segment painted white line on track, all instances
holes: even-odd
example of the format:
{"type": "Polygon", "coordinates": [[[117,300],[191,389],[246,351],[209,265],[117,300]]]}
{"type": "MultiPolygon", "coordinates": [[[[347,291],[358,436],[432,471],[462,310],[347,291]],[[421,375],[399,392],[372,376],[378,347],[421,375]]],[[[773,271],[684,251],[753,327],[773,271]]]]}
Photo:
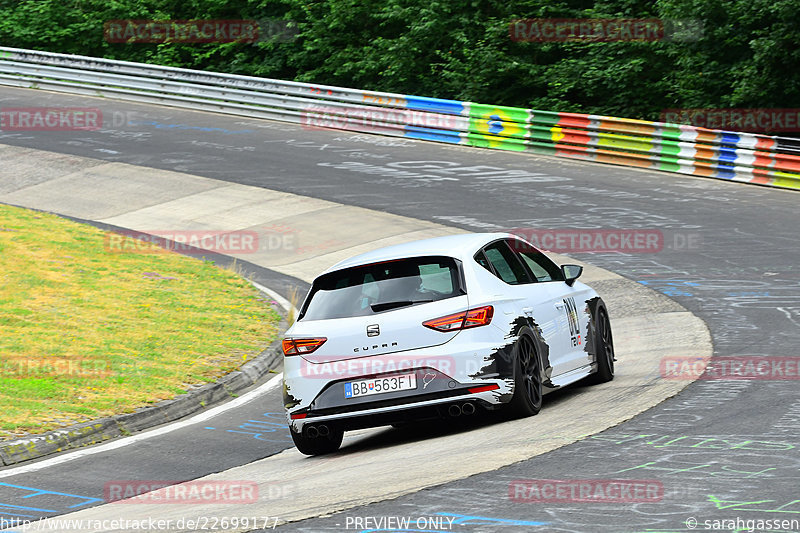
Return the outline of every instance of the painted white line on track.
{"type": "Polygon", "coordinates": [[[224,404],[215,407],[184,420],[172,423],[162,427],[100,445],[79,450],[49,459],[34,463],[0,471],[0,479],[20,474],[33,472],[91,455],[121,448],[145,440],[172,432],[209,419],[219,414],[247,403],[277,387],[282,381],[282,373],[278,373],[272,379],[253,390],[224,404]]]}

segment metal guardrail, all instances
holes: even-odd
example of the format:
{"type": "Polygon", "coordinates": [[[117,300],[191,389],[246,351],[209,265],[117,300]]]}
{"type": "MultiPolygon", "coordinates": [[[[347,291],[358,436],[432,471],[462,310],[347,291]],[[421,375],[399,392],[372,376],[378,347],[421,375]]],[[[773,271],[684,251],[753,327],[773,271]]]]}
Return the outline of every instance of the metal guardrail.
{"type": "Polygon", "coordinates": [[[295,123],[311,127],[342,129],[488,148],[523,151],[789,188],[800,189],[800,140],[779,137],[702,128],[691,126],[584,114],[552,112],[294,82],[46,52],[0,47],[0,85],[34,88],[227,113],[295,123]]]}

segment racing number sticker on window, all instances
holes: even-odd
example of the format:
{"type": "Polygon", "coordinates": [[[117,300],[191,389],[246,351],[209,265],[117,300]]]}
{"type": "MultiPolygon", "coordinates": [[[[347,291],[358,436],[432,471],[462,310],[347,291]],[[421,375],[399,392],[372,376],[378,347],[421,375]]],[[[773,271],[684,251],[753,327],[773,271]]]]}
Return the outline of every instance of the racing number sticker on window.
{"type": "Polygon", "coordinates": [[[565,304],[565,310],[570,331],[571,342],[571,346],[574,347],[581,345],[581,337],[580,333],[577,309],[573,297],[568,297],[563,300],[565,304]]]}

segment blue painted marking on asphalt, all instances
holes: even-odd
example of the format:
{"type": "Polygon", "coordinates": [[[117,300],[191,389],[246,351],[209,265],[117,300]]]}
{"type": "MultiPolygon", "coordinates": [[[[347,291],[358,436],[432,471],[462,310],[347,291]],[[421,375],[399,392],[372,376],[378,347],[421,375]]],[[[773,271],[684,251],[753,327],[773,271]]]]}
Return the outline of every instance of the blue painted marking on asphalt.
{"type": "Polygon", "coordinates": [[[687,286],[700,286],[700,284],[683,280],[640,280],[639,283],[652,288],[668,296],[686,296],[691,297],[695,295],[684,288],[687,286]]]}
{"type": "Polygon", "coordinates": [[[638,282],[645,285],[654,284],[659,284],[663,283],[674,284],[678,284],[690,286],[701,286],[702,282],[696,282],[687,280],[679,279],[657,279],[653,280],[642,280],[638,282]]]}
{"type": "MultiPolygon", "coordinates": [[[[272,418],[280,420],[280,422],[274,422],[266,420],[255,420],[251,419],[241,424],[235,429],[227,429],[226,432],[250,435],[254,439],[266,442],[274,442],[283,443],[291,441],[285,419],[284,413],[272,413],[268,412],[261,415],[265,418],[272,418]],[[278,433],[280,432],[285,433],[282,435],[273,435],[279,438],[268,438],[262,436],[269,433],[278,433]]],[[[219,428],[211,427],[206,427],[205,429],[215,430],[219,428]]]]}
{"type": "MultiPolygon", "coordinates": [[[[450,525],[486,525],[490,524],[505,525],[528,526],[544,526],[549,525],[549,522],[537,521],[530,521],[502,518],[495,518],[480,516],[468,515],[464,515],[453,513],[437,512],[434,516],[450,517],[455,518],[447,523],[450,525]]],[[[379,528],[377,529],[368,529],[360,531],[359,533],[455,533],[453,529],[443,530],[427,530],[408,528],[395,529],[389,528],[379,528]]]]}
{"type": "Polygon", "coordinates": [[[287,435],[283,438],[276,438],[278,439],[270,438],[264,438],[261,433],[256,433],[240,431],[232,430],[227,430],[227,432],[234,433],[240,433],[250,435],[255,439],[264,442],[286,443],[291,442],[291,438],[287,435]]]}
{"type": "MultiPolygon", "coordinates": [[[[698,287],[702,288],[703,283],[676,279],[666,279],[662,280],[656,279],[654,280],[639,280],[638,283],[652,288],[670,296],[694,296],[694,294],[688,291],[685,287],[698,287]]],[[[760,298],[773,296],[769,291],[729,291],[723,294],[725,297],[734,298],[760,298]]]]}
{"type": "Polygon", "coordinates": [[[0,508],[6,508],[24,510],[29,511],[52,512],[57,512],[53,509],[47,509],[32,507],[15,505],[11,504],[0,503],[0,508]]]}
{"type": "Polygon", "coordinates": [[[32,493],[20,497],[24,499],[45,495],[62,496],[84,500],[86,501],[66,507],[68,509],[84,506],[96,502],[100,503],[104,501],[99,498],[95,498],[77,495],[75,494],[65,493],[16,485],[4,483],[0,483],[0,486],[14,488],[29,491],[32,493]]]}
{"type": "MultiPolygon", "coordinates": [[[[0,512],[0,516],[5,516],[19,518],[38,518],[38,515],[34,515],[19,513],[12,513],[0,512]]],[[[0,507],[4,506],[0,503],[0,507]]]]}
{"type": "Polygon", "coordinates": [[[435,514],[439,516],[460,517],[452,522],[453,524],[468,525],[480,525],[489,523],[496,524],[524,525],[533,526],[537,526],[548,525],[548,522],[534,521],[526,521],[513,519],[485,517],[481,516],[465,515],[450,513],[440,512],[435,514]],[[473,521],[479,521],[476,523],[473,521]]]}
{"type": "Polygon", "coordinates": [[[370,529],[364,530],[358,533],[376,533],[380,532],[393,533],[453,533],[453,530],[432,530],[410,529],[370,529]]]}

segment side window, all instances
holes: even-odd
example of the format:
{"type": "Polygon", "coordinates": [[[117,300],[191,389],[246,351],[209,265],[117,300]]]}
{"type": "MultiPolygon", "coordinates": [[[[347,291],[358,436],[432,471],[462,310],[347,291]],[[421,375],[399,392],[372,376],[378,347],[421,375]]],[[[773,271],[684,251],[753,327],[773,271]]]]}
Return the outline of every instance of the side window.
{"type": "Polygon", "coordinates": [[[554,281],[554,280],[563,281],[563,277],[560,268],[540,251],[528,245],[521,241],[515,240],[511,242],[511,247],[516,251],[539,282],[554,281]]]}
{"type": "Polygon", "coordinates": [[[490,272],[492,272],[492,269],[483,251],[481,249],[475,256],[475,261],[481,266],[490,272]]]}
{"type": "Polygon", "coordinates": [[[525,269],[504,241],[498,241],[488,246],[483,250],[486,258],[492,266],[500,279],[509,284],[514,284],[529,283],[532,281],[525,269]]]}
{"type": "Polygon", "coordinates": [[[520,255],[525,263],[539,282],[552,281],[553,279],[552,275],[538,262],[536,257],[529,253],[521,253],[520,255]]]}

